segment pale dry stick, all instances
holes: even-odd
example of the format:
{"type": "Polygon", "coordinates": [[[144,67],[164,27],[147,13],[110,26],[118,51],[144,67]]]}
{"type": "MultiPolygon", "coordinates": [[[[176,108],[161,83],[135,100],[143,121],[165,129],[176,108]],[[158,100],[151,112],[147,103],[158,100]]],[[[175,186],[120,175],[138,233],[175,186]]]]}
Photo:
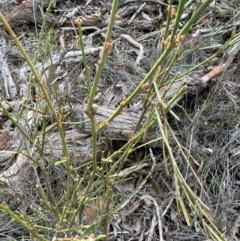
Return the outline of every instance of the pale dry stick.
{"type": "MultiPolygon", "coordinates": [[[[37,37],[38,35],[38,27],[36,15],[36,11],[33,11],[34,22],[35,28],[35,33],[37,37]]],[[[32,9],[36,9],[35,6],[35,1],[32,1],[32,9]]]]}
{"type": "MultiPolygon", "coordinates": [[[[156,214],[158,221],[159,236],[159,240],[162,241],[164,241],[163,236],[162,223],[161,219],[160,210],[159,206],[157,202],[154,198],[149,195],[145,195],[140,198],[142,199],[147,199],[145,198],[150,199],[153,203],[155,208],[156,214]]],[[[155,218],[155,215],[154,216],[155,218]]]]}
{"type": "Polygon", "coordinates": [[[163,212],[161,216],[162,219],[164,217],[171,206],[173,201],[174,201],[174,199],[176,198],[172,197],[167,206],[163,212]]]}
{"type": "MultiPolygon", "coordinates": [[[[149,195],[147,195],[149,199],[151,199],[154,205],[156,210],[156,214],[158,219],[158,225],[159,233],[160,241],[163,241],[163,237],[162,224],[160,214],[159,206],[155,199],[153,198],[149,195]]],[[[153,162],[153,167],[155,163],[156,166],[156,158],[154,156],[151,148],[149,148],[151,158],[153,162]]]]}
{"type": "Polygon", "coordinates": [[[149,230],[148,235],[147,241],[152,241],[153,239],[153,235],[155,228],[155,227],[157,223],[156,218],[156,216],[154,215],[151,222],[151,226],[149,230]]]}
{"type": "Polygon", "coordinates": [[[61,52],[65,50],[66,49],[65,46],[64,34],[62,32],[59,38],[60,48],[60,50],[61,52]]]}
{"type": "MultiPolygon", "coordinates": [[[[1,182],[7,183],[9,185],[13,185],[17,188],[21,188],[22,182],[25,176],[26,177],[30,172],[30,170],[32,170],[34,164],[29,162],[28,158],[22,154],[20,153],[17,154],[17,152],[12,152],[13,155],[16,155],[16,160],[14,160],[14,163],[5,171],[0,174],[0,178],[1,182]],[[20,171],[21,171],[21,175],[18,175],[20,171]]],[[[1,153],[0,153],[1,156],[3,154],[1,153]]]]}
{"type": "Polygon", "coordinates": [[[142,17],[147,21],[152,21],[152,18],[151,18],[146,14],[143,12],[142,13],[142,17]]]}
{"type": "Polygon", "coordinates": [[[160,30],[156,30],[158,31],[151,32],[144,35],[143,35],[137,39],[138,42],[142,41],[148,38],[152,37],[156,35],[159,35],[163,32],[160,30]]]}
{"type": "MultiPolygon", "coordinates": [[[[214,29],[208,28],[207,29],[203,28],[201,29],[197,29],[197,31],[190,36],[194,37],[198,37],[204,35],[205,37],[211,35],[212,35],[213,30],[214,32],[218,30],[214,29]]],[[[221,33],[220,31],[219,33],[221,33]]]]}
{"type": "Polygon", "coordinates": [[[142,4],[139,9],[135,12],[131,18],[128,23],[128,25],[130,25],[137,15],[138,14],[139,14],[142,9],[143,9],[146,4],[146,2],[142,4]]]}
{"type": "Polygon", "coordinates": [[[141,233],[140,237],[138,241],[143,241],[144,239],[143,240],[144,236],[144,232],[145,234],[144,229],[141,233]]]}
{"type": "Polygon", "coordinates": [[[92,1],[93,0],[88,0],[86,4],[84,5],[88,6],[92,1]]]}
{"type": "Polygon", "coordinates": [[[143,45],[137,42],[129,35],[121,34],[121,36],[120,37],[125,39],[129,42],[136,47],[140,49],[140,51],[137,58],[135,62],[137,66],[138,65],[139,65],[141,60],[142,60],[144,56],[144,52],[143,45]]]}
{"type": "Polygon", "coordinates": [[[0,37],[4,37],[4,39],[11,40],[11,39],[7,32],[3,29],[2,24],[0,21],[0,37]]]}
{"type": "MultiPolygon", "coordinates": [[[[102,33],[107,31],[107,27],[105,27],[103,28],[98,30],[88,35],[87,38],[93,37],[99,34],[104,34],[102,33]]],[[[119,27],[115,25],[114,28],[119,27]]],[[[105,34],[104,35],[105,37],[105,34]]]]}
{"type": "Polygon", "coordinates": [[[56,8],[56,5],[57,1],[55,0],[52,1],[53,7],[54,8],[56,8]]]}
{"type": "MultiPolygon", "coordinates": [[[[76,14],[80,9],[81,11],[81,6],[78,6],[74,8],[73,7],[72,11],[71,11],[67,14],[65,15],[65,19],[64,20],[68,19],[66,18],[72,19],[76,14]]],[[[64,23],[62,21],[61,19],[61,23],[64,23]]]]}

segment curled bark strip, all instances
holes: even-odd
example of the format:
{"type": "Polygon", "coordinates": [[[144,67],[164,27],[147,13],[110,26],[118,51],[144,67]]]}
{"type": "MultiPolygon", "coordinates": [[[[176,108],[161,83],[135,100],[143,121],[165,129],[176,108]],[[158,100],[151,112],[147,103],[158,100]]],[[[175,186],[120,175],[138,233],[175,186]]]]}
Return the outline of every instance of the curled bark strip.
{"type": "Polygon", "coordinates": [[[127,40],[129,42],[136,47],[140,49],[140,51],[136,60],[136,65],[139,65],[141,60],[142,60],[144,56],[144,52],[143,45],[142,45],[134,40],[131,36],[123,34],[121,34],[121,38],[123,38],[127,40]]]}
{"type": "MultiPolygon", "coordinates": [[[[67,53],[66,54],[64,57],[65,58],[77,57],[82,56],[82,51],[71,51],[67,53]]],[[[98,47],[94,48],[95,47],[91,48],[85,49],[85,53],[86,55],[96,53],[94,52],[100,51],[104,48],[102,47],[98,47]]]]}
{"type": "Polygon", "coordinates": [[[6,40],[2,37],[0,37],[0,44],[1,42],[0,51],[0,63],[1,71],[3,79],[5,92],[6,98],[12,100],[17,94],[17,90],[11,74],[10,70],[6,61],[6,46],[7,48],[6,40]]]}
{"type": "Polygon", "coordinates": [[[29,161],[27,157],[19,153],[16,160],[7,170],[0,174],[0,179],[2,182],[6,182],[8,184],[13,184],[17,187],[20,187],[22,183],[23,183],[25,178],[29,173],[29,172],[33,167],[33,163],[29,161]]]}
{"type": "Polygon", "coordinates": [[[221,64],[217,66],[216,66],[208,73],[202,77],[203,84],[204,84],[210,80],[218,76],[222,73],[223,73],[223,72],[225,68],[225,64],[221,64]]]}
{"type": "Polygon", "coordinates": [[[229,49],[223,58],[223,61],[219,65],[214,67],[211,71],[202,77],[202,81],[204,84],[210,80],[218,76],[223,73],[223,72],[227,70],[228,66],[229,67],[237,53],[239,52],[240,48],[240,42],[239,42],[233,46],[233,47],[229,49]]]}

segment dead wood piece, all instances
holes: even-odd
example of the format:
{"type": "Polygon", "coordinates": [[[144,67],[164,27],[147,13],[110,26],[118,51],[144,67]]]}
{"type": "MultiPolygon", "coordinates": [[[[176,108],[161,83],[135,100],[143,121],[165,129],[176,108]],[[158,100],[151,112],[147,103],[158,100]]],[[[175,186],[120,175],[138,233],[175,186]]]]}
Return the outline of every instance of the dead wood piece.
{"type": "Polygon", "coordinates": [[[22,183],[23,184],[26,177],[27,175],[28,177],[29,173],[33,167],[33,163],[29,161],[27,157],[21,154],[18,154],[17,158],[14,164],[10,166],[7,170],[0,174],[0,179],[2,182],[6,182],[8,184],[14,184],[15,186],[16,187],[20,187],[22,183]]]}
{"type": "MultiPolygon", "coordinates": [[[[115,118],[112,122],[108,124],[102,132],[100,136],[109,140],[118,140],[127,141],[133,137],[135,133],[134,132],[135,127],[139,120],[140,114],[130,111],[132,110],[124,109],[121,114],[115,118]]],[[[75,107],[71,114],[71,121],[78,122],[80,123],[75,126],[80,132],[86,134],[91,135],[91,125],[88,117],[84,111],[84,107],[79,105],[75,107]]],[[[111,107],[99,106],[96,115],[96,119],[100,125],[106,122],[109,117],[114,113],[116,109],[111,107]]],[[[147,133],[145,140],[140,140],[140,142],[148,142],[153,140],[157,138],[161,139],[157,141],[151,146],[158,146],[162,145],[161,136],[157,126],[153,126],[147,133]]],[[[170,134],[169,137],[169,143],[174,143],[174,140],[170,134]]],[[[143,119],[142,124],[143,124],[145,119],[143,119]]]]}
{"type": "MultiPolygon", "coordinates": [[[[36,0],[32,1],[28,0],[29,1],[24,1],[19,5],[13,9],[10,13],[7,13],[5,17],[8,23],[13,27],[23,26],[34,23],[41,25],[43,21],[43,16],[40,10],[41,8],[45,13],[45,9],[49,6],[50,0],[36,0]]],[[[85,13],[81,15],[83,16],[79,16],[83,21],[82,26],[97,26],[101,27],[107,25],[107,22],[103,18],[100,9],[93,14],[87,14],[87,8],[85,13]]],[[[59,20],[52,14],[48,12],[44,17],[46,22],[49,26],[52,26],[57,23],[57,24],[72,25],[72,20],[68,20],[71,19],[75,13],[71,15],[70,13],[63,19],[59,20]]],[[[55,0],[54,5],[57,3],[63,2],[66,0],[55,0]]],[[[93,10],[92,7],[88,9],[93,10]]],[[[77,10],[76,12],[78,12],[78,8],[77,10]]]]}
{"type": "Polygon", "coordinates": [[[98,14],[88,15],[90,16],[81,17],[81,18],[83,21],[82,25],[85,26],[93,26],[102,27],[107,25],[107,24],[103,19],[102,14],[101,16],[100,11],[98,14]]]}
{"type": "MultiPolygon", "coordinates": [[[[65,138],[67,145],[69,153],[69,157],[74,161],[75,161],[80,164],[80,163],[84,163],[90,160],[89,155],[91,153],[92,147],[91,140],[92,138],[84,134],[82,134],[76,130],[67,130],[65,134],[65,138]]],[[[46,159],[48,159],[54,162],[54,161],[62,159],[63,155],[62,143],[59,135],[56,135],[56,133],[53,133],[48,135],[46,139],[47,139],[45,147],[45,155],[46,159]]],[[[101,145],[100,145],[98,150],[102,151],[101,145]]]]}
{"type": "MultiPolygon", "coordinates": [[[[113,122],[110,123],[103,132],[102,135],[111,139],[118,139],[127,140],[133,135],[133,131],[135,126],[137,123],[139,116],[138,114],[128,112],[127,110],[123,110],[122,114],[116,117],[113,122]]],[[[91,125],[89,121],[89,117],[85,114],[84,109],[82,106],[77,106],[72,113],[73,120],[79,122],[83,123],[76,126],[83,133],[87,134],[91,134],[91,125]]],[[[96,118],[97,120],[100,124],[104,122],[114,113],[116,109],[115,108],[100,106],[99,107],[96,114],[96,118]]]]}
{"type": "MultiPolygon", "coordinates": [[[[80,165],[81,164],[85,163],[90,160],[89,155],[92,151],[92,138],[86,135],[82,134],[75,130],[67,130],[65,134],[65,139],[67,144],[69,155],[70,162],[74,162],[80,165]]],[[[24,183],[24,178],[26,178],[33,169],[34,163],[30,160],[23,154],[18,154],[16,159],[12,165],[8,169],[4,171],[0,174],[0,181],[5,182],[8,184],[13,185],[20,188],[22,183],[24,183]]],[[[63,151],[61,139],[59,135],[55,133],[51,133],[46,136],[46,140],[44,152],[44,159],[47,163],[51,162],[53,164],[55,161],[62,160],[63,156],[63,151]]],[[[98,153],[100,156],[106,148],[106,142],[99,141],[98,148],[98,153]]],[[[5,163],[13,157],[14,153],[6,157],[5,163]]]]}
{"type": "MultiPolygon", "coordinates": [[[[83,107],[79,106],[75,108],[73,113],[72,113],[74,121],[80,122],[80,124],[76,126],[78,130],[75,129],[66,131],[65,138],[69,153],[69,157],[71,161],[81,164],[90,160],[89,155],[92,151],[92,137],[88,135],[91,134],[91,126],[89,121],[88,123],[88,116],[82,111],[83,107]]],[[[108,146],[111,140],[122,140],[126,141],[132,137],[135,126],[139,118],[138,114],[124,110],[122,114],[115,118],[101,134],[101,138],[98,144],[98,155],[100,156],[105,149],[109,149],[108,146]]],[[[12,166],[1,174],[0,178],[2,178],[8,183],[14,183],[18,186],[20,186],[21,178],[25,176],[27,172],[31,171],[33,167],[33,163],[28,158],[22,154],[18,154],[16,160],[12,166]]],[[[44,157],[45,161],[53,163],[58,160],[62,160],[63,156],[63,150],[60,136],[56,133],[49,133],[46,137],[44,152],[44,157]]],[[[100,123],[107,120],[112,115],[115,110],[115,108],[99,107],[96,117],[100,123]]],[[[146,142],[155,139],[160,136],[159,132],[154,129],[147,132],[146,142]]],[[[5,163],[12,158],[14,154],[12,154],[3,162],[5,163]]],[[[41,135],[38,136],[41,140],[41,135]]],[[[158,146],[159,142],[157,142],[158,146]]]]}
{"type": "MultiPolygon", "coordinates": [[[[10,13],[6,14],[5,19],[6,17],[7,22],[13,27],[22,26],[26,25],[30,23],[34,23],[41,24],[43,20],[42,17],[43,17],[39,8],[44,9],[49,6],[50,1],[48,0],[36,0],[32,1],[30,0],[26,0],[28,1],[23,1],[20,5],[14,8],[10,13]]],[[[46,20],[48,24],[52,25],[53,23],[52,18],[50,13],[49,12],[46,16],[46,20]]],[[[62,0],[56,0],[56,3],[64,1],[62,0]]]]}

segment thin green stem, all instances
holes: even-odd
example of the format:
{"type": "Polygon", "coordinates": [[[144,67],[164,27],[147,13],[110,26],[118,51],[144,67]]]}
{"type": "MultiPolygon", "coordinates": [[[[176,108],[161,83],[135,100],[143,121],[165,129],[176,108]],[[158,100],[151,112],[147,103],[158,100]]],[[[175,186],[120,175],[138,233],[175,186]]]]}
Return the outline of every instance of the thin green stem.
{"type": "Polygon", "coordinates": [[[14,220],[14,221],[18,222],[21,226],[27,229],[31,234],[32,235],[42,241],[48,241],[48,239],[46,239],[41,235],[35,231],[33,227],[31,227],[18,215],[11,211],[8,207],[9,206],[3,205],[5,204],[0,204],[0,210],[1,210],[11,216],[14,220]]]}
{"type": "Polygon", "coordinates": [[[11,119],[11,121],[21,133],[29,142],[33,144],[34,142],[34,141],[27,133],[17,122],[9,113],[5,108],[2,108],[3,112],[8,118],[10,121],[11,119]]]}
{"type": "Polygon", "coordinates": [[[0,20],[4,25],[12,38],[20,50],[23,55],[24,58],[27,62],[31,70],[35,77],[35,79],[40,87],[42,92],[43,92],[43,97],[47,103],[50,109],[59,128],[60,133],[63,145],[64,156],[68,157],[68,151],[66,145],[64,134],[64,131],[62,127],[62,123],[61,123],[53,106],[51,101],[48,96],[47,92],[45,88],[41,82],[41,79],[36,70],[31,60],[20,42],[12,29],[0,11],[0,20]]]}
{"type": "Polygon", "coordinates": [[[44,192],[43,191],[41,186],[39,185],[41,184],[36,184],[36,188],[39,195],[41,199],[43,204],[49,211],[53,211],[54,213],[54,211],[48,201],[46,197],[44,192]]]}
{"type": "Polygon", "coordinates": [[[173,30],[171,36],[170,44],[176,45],[175,44],[175,36],[177,33],[179,26],[180,21],[184,10],[185,0],[180,0],[178,3],[178,7],[176,16],[173,30]]]}
{"type": "Polygon", "coordinates": [[[206,2],[205,0],[192,16],[184,26],[179,33],[179,35],[183,35],[187,34],[190,29],[195,22],[196,22],[199,17],[210,4],[213,0],[206,0],[206,2]]]}
{"type": "Polygon", "coordinates": [[[104,46],[100,59],[98,63],[97,71],[94,79],[92,88],[90,94],[88,102],[86,109],[86,113],[87,115],[91,115],[92,106],[98,85],[104,66],[107,54],[109,50],[109,45],[113,28],[114,23],[115,19],[115,14],[116,14],[119,2],[118,0],[114,0],[112,5],[111,14],[109,22],[105,40],[104,46]]]}
{"type": "MultiPolygon", "coordinates": [[[[42,92],[42,95],[52,113],[54,118],[57,123],[62,143],[63,151],[64,158],[69,158],[68,155],[68,151],[66,143],[65,135],[63,126],[61,120],[59,119],[57,114],[49,97],[47,91],[44,86],[41,82],[41,79],[36,70],[33,63],[26,52],[22,45],[15,34],[6,20],[2,14],[0,12],[0,19],[6,28],[16,44],[22,53],[25,59],[30,67],[32,72],[34,75],[38,85],[39,85],[42,92]]],[[[65,206],[67,206],[69,202],[71,187],[72,180],[71,177],[71,173],[69,165],[69,161],[66,162],[67,174],[68,174],[67,179],[67,188],[66,195],[65,206]]]]}
{"type": "Polygon", "coordinates": [[[172,2],[174,1],[170,0],[168,6],[168,14],[167,18],[165,32],[164,30],[164,35],[163,39],[166,40],[168,36],[168,33],[171,21],[172,20],[171,16],[171,12],[172,2]]]}
{"type": "Polygon", "coordinates": [[[57,207],[56,208],[56,203],[55,198],[53,194],[54,193],[51,187],[50,181],[46,173],[45,169],[41,163],[41,161],[34,159],[33,155],[24,153],[20,151],[18,152],[25,156],[34,163],[37,164],[40,169],[43,176],[44,181],[44,185],[46,185],[46,186],[48,197],[49,198],[53,213],[54,213],[57,218],[59,214],[59,211],[57,207]]]}

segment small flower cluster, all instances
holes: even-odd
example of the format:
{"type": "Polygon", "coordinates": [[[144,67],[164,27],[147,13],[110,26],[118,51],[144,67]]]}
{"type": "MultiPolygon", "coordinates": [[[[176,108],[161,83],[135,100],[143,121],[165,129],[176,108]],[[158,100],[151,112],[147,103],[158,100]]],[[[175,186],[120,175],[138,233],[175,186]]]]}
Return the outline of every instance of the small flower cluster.
{"type": "Polygon", "coordinates": [[[169,9],[170,13],[170,17],[171,19],[175,19],[176,14],[176,10],[173,8],[171,8],[169,9]]]}
{"type": "Polygon", "coordinates": [[[77,42],[84,41],[86,38],[87,37],[83,35],[81,40],[81,37],[78,35],[76,35],[75,37],[77,41],[77,42]]]}
{"type": "Polygon", "coordinates": [[[60,114],[58,116],[60,122],[64,121],[68,115],[68,110],[66,108],[62,107],[60,109],[60,114]]]}
{"type": "Polygon", "coordinates": [[[123,106],[124,105],[127,98],[125,95],[120,103],[120,106],[123,106]]]}
{"type": "Polygon", "coordinates": [[[78,18],[74,20],[74,24],[76,24],[78,26],[82,26],[83,20],[79,18],[78,18]]]}
{"type": "Polygon", "coordinates": [[[111,50],[113,46],[113,43],[107,42],[105,45],[107,51],[111,50]]]}
{"type": "Polygon", "coordinates": [[[102,121],[100,125],[101,126],[107,127],[109,124],[110,123],[106,121],[102,121]]]}
{"type": "MultiPolygon", "coordinates": [[[[175,36],[173,40],[173,47],[177,47],[179,43],[184,41],[185,37],[184,35],[177,35],[179,36],[175,36]]],[[[169,47],[171,38],[172,38],[172,35],[169,35],[166,40],[165,40],[162,42],[164,47],[169,47]]]]}
{"type": "Polygon", "coordinates": [[[45,99],[45,96],[43,92],[39,92],[39,94],[36,94],[35,97],[36,99],[40,98],[45,99]]]}
{"type": "Polygon", "coordinates": [[[142,91],[144,91],[148,89],[150,85],[148,82],[144,84],[141,86],[142,91]]]}

